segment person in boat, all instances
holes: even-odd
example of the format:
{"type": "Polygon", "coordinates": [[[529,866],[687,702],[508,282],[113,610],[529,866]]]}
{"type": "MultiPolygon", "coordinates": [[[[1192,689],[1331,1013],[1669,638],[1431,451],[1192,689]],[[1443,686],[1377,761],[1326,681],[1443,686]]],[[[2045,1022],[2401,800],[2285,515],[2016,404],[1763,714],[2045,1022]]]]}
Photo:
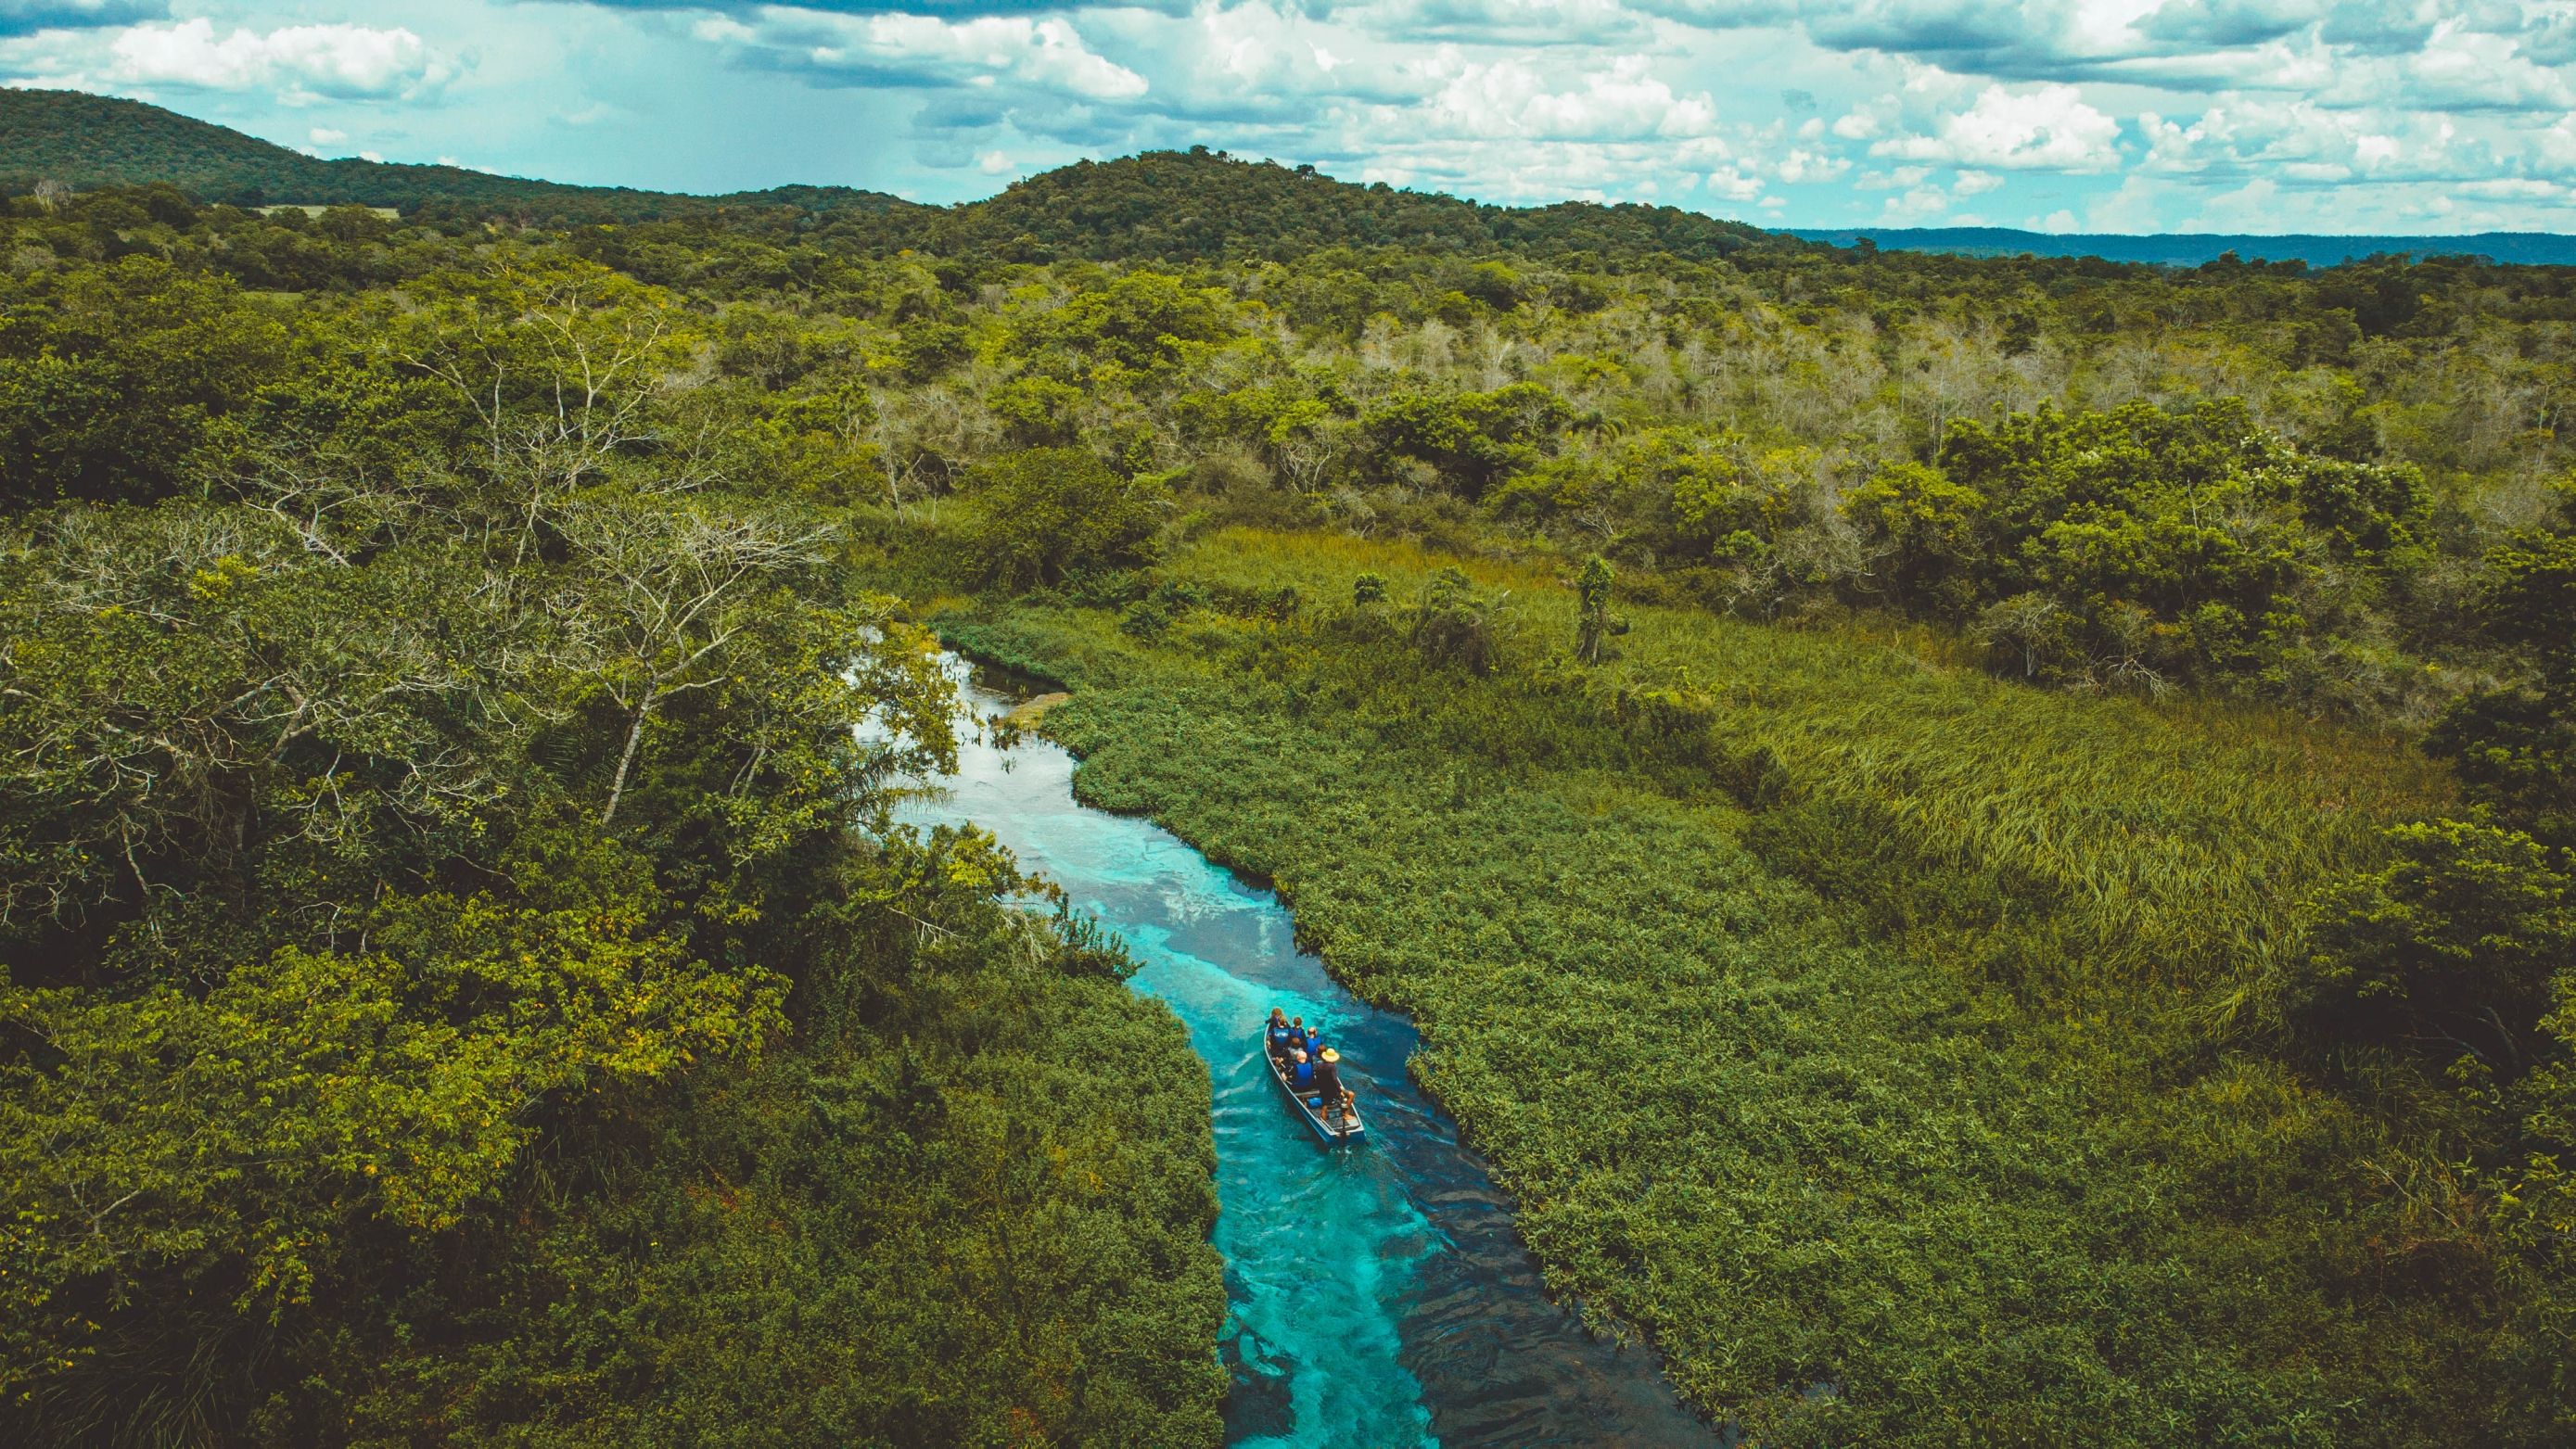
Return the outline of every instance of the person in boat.
{"type": "Polygon", "coordinates": [[[1314,1095],[1320,1104],[1325,1124],[1331,1125],[1344,1114],[1349,1094],[1342,1085],[1339,1074],[1339,1053],[1333,1048],[1323,1048],[1313,1070],[1314,1095]]]}
{"type": "Polygon", "coordinates": [[[1273,1007],[1266,1029],[1267,1050],[1275,1058],[1284,1058],[1291,1046],[1290,1025],[1283,1009],[1273,1007]]]}
{"type": "Polygon", "coordinates": [[[1289,1038],[1291,1046],[1299,1051],[1309,1051],[1310,1034],[1303,1021],[1302,1014],[1291,1019],[1289,1038]]]}
{"type": "Polygon", "coordinates": [[[1301,1047],[1292,1047],[1290,1051],[1289,1082],[1301,1097],[1311,1095],[1315,1078],[1316,1064],[1301,1047]]]}

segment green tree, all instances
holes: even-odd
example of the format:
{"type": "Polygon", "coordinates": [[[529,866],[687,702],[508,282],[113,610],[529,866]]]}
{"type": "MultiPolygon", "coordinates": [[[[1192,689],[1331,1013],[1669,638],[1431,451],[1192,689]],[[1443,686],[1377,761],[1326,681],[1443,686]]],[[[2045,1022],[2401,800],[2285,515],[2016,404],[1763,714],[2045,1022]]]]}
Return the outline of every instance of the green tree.
{"type": "Polygon", "coordinates": [[[1186,344],[1213,344],[1232,336],[1235,327],[1233,299],[1218,289],[1192,287],[1169,273],[1135,270],[1119,277],[1102,288],[1082,292],[1029,329],[1030,340],[1067,345],[1140,372],[1178,361],[1186,344]]]}
{"type": "Polygon", "coordinates": [[[1884,588],[1901,603],[1937,616],[1958,618],[1968,610],[1980,591],[1979,572],[1986,546],[1984,519],[1986,497],[1975,489],[1953,483],[1937,469],[1917,463],[1895,463],[1882,468],[1843,502],[1842,513],[1889,553],[1884,565],[1884,588]]]}
{"type": "Polygon", "coordinates": [[[2554,977],[2576,949],[2576,909],[2567,897],[2571,883],[2544,846],[2524,833],[2476,821],[2445,820],[2393,827],[2386,835],[2395,858],[2385,868],[2339,881],[2312,907],[2311,955],[2296,1018],[2314,1036],[2330,1043],[2362,1043],[2425,1054],[2444,1061],[2466,1053],[2498,1075],[2520,1075],[2534,1060],[2539,1022],[2553,1007],[2554,977]]]}
{"type": "Polygon", "coordinates": [[[2427,749],[2450,762],[2475,793],[2556,846],[2576,845],[2576,532],[2546,528],[2520,534],[2488,552],[2476,600],[2476,619],[2482,632],[2522,664],[2519,678],[2460,697],[2427,734],[2427,749]]]}
{"type": "Polygon", "coordinates": [[[0,278],[0,505],[15,509],[56,500],[147,501],[185,490],[197,469],[220,465],[264,387],[282,380],[291,367],[286,328],[227,279],[188,274],[158,259],[132,258],[111,267],[0,278]]]}
{"type": "Polygon", "coordinates": [[[1478,589],[1465,573],[1453,567],[1443,567],[1427,579],[1407,621],[1410,640],[1426,661],[1436,667],[1459,668],[1480,678],[1491,674],[1505,656],[1509,596],[1478,589]]]}
{"type": "Polygon", "coordinates": [[[780,575],[820,564],[830,529],[777,512],[719,511],[700,506],[650,505],[615,499],[584,500],[562,512],[558,526],[586,575],[577,587],[566,661],[614,703],[622,722],[622,742],[600,812],[601,828],[611,826],[648,725],[676,698],[739,677],[737,642],[751,638],[760,620],[790,606],[780,575]]]}
{"type": "Polygon", "coordinates": [[[1616,656],[1609,639],[1627,632],[1627,622],[1610,614],[1613,574],[1606,560],[1595,554],[1585,560],[1576,580],[1578,603],[1575,657],[1584,664],[1596,665],[1616,656]]]}
{"type": "Polygon", "coordinates": [[[1510,472],[1533,465],[1541,456],[1539,445],[1572,419],[1572,410],[1550,390],[1536,383],[1515,383],[1491,392],[1466,392],[1450,395],[1415,392],[1401,393],[1367,410],[1361,424],[1372,445],[1384,456],[1413,458],[1428,464],[1464,496],[1474,500],[1510,472]]]}
{"type": "Polygon", "coordinates": [[[1073,574],[1094,568],[1135,566],[1149,560],[1167,508],[1166,489],[1150,477],[1122,478],[1091,452],[1075,449],[1033,449],[1010,454],[978,470],[967,487],[975,517],[969,532],[977,567],[996,583],[1015,588],[1060,583],[1073,574]]]}
{"type": "MultiPolygon", "coordinates": [[[[259,1327],[347,1281],[377,1222],[421,1234],[446,1231],[493,1197],[533,1138],[577,1096],[753,1051],[779,1026],[782,983],[768,972],[712,969],[666,927],[642,860],[575,837],[552,853],[503,859],[521,890],[459,899],[437,893],[387,901],[349,933],[363,950],[285,948],[230,963],[164,947],[129,958],[153,971],[139,991],[0,987],[0,1018],[20,1043],[0,1066],[0,1184],[13,1213],[0,1245],[10,1287],[0,1388],[53,1400],[74,1421],[112,1406],[78,1401],[147,1366],[164,1317],[205,1321],[214,1345],[255,1341],[259,1327]]],[[[218,1364],[170,1365],[182,1412],[218,1364]]]]}
{"type": "Polygon", "coordinates": [[[2417,557],[2430,506],[2420,475],[2401,465],[2364,465],[2305,455],[2255,425],[2242,402],[2226,399],[2170,413],[2139,403],[2104,413],[2063,414],[2047,407],[1995,423],[1954,422],[1936,460],[1948,486],[1935,494],[1926,479],[1900,478],[1860,503],[1863,518],[1914,568],[1931,567],[1932,554],[1979,542],[1986,562],[1968,572],[1939,569],[1909,607],[1951,615],[2027,595],[2046,599],[2065,616],[2070,672],[2098,684],[2130,676],[2154,682],[2241,680],[2294,689],[2330,625],[2364,607],[2417,557]],[[1975,503],[1946,489],[1970,489],[1975,503]]]}

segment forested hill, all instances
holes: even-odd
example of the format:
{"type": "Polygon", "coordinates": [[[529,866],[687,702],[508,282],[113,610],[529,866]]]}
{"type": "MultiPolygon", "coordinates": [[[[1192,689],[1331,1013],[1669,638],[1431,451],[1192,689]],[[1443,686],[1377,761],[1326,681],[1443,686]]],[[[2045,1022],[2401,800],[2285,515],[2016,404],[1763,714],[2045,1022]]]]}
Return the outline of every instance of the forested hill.
{"type": "Polygon", "coordinates": [[[1815,242],[1846,248],[1866,239],[1880,249],[1978,257],[2100,258],[2108,261],[2166,266],[2198,266],[2232,253],[2245,262],[2301,262],[2326,268],[2375,256],[2478,256],[2501,264],[2576,265],[2576,237],[2545,233],[2495,232],[2448,236],[2179,233],[2175,234],[2050,234],[2009,228],[1951,227],[1878,229],[1798,229],[1790,234],[1815,242]]]}
{"type": "Polygon", "coordinates": [[[1447,252],[1671,254],[1704,261],[1756,246],[1799,246],[1781,235],[1669,207],[1575,203],[1519,209],[1324,177],[1311,168],[1244,162],[1202,149],[1081,163],[1024,180],[986,201],[939,209],[848,187],[792,186],[706,197],[506,178],[456,167],[323,160],[143,103],[61,91],[0,91],[0,192],[24,192],[49,179],[80,189],[167,182],[204,201],[251,205],[360,203],[436,218],[496,216],[543,225],[680,219],[721,209],[788,208],[831,227],[839,241],[882,253],[905,249],[1039,261],[1056,258],[1181,260],[1244,255],[1283,259],[1322,247],[1398,245],[1447,252]]]}
{"type": "Polygon", "coordinates": [[[382,163],[358,159],[324,160],[149,104],[70,91],[0,90],[0,192],[25,192],[50,179],[81,189],[166,182],[207,201],[248,205],[341,203],[510,217],[541,223],[633,221],[695,215],[726,207],[791,207],[814,213],[931,211],[883,193],[840,187],[793,186],[705,197],[504,177],[455,166],[382,163]]]}
{"type": "Polygon", "coordinates": [[[1537,208],[1504,208],[1443,195],[1337,181],[1304,166],[1244,162],[1196,147],[1188,152],[1158,152],[1102,163],[1082,162],[1021,181],[994,198],[954,209],[930,244],[1006,244],[1017,239],[1047,251],[1096,259],[1187,259],[1246,253],[1281,260],[1322,247],[1399,245],[1442,251],[1512,251],[1530,254],[1668,252],[1690,260],[1707,260],[1786,239],[1756,228],[1674,208],[1570,202],[1537,208]]]}
{"type": "Polygon", "coordinates": [[[80,189],[166,182],[204,201],[246,205],[362,203],[435,218],[488,217],[545,225],[673,220],[727,210],[784,210],[796,226],[829,225],[844,241],[881,254],[903,249],[1031,262],[1065,258],[1174,261],[1243,256],[1283,261],[1321,248],[1398,246],[1449,253],[1632,256],[1660,253],[1699,262],[1755,249],[1789,253],[1818,245],[1980,257],[2090,258],[2162,266],[2197,266],[2231,253],[2246,261],[2297,261],[2322,268],[2377,255],[2474,255],[2505,263],[2576,266],[2576,238],[2544,233],[2490,233],[2453,237],[2192,234],[2064,235],[1985,227],[1767,230],[1667,206],[1570,202],[1528,209],[1489,205],[1444,195],[1338,181],[1309,167],[1244,161],[1202,148],[1075,164],[1029,178],[986,200],[941,209],[862,189],[804,184],[705,196],[498,176],[461,167],[321,159],[152,105],[71,91],[0,90],[0,192],[25,192],[50,179],[80,189]]]}

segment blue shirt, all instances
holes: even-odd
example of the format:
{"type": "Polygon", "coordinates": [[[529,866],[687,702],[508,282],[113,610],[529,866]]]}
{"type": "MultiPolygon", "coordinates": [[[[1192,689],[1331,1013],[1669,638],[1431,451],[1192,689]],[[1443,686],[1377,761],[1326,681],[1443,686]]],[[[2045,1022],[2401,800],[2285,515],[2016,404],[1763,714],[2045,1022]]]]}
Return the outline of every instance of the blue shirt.
{"type": "Polygon", "coordinates": [[[1294,1063],[1291,1070],[1291,1079],[1299,1086],[1311,1085],[1315,1065],[1310,1061],[1294,1063]]]}

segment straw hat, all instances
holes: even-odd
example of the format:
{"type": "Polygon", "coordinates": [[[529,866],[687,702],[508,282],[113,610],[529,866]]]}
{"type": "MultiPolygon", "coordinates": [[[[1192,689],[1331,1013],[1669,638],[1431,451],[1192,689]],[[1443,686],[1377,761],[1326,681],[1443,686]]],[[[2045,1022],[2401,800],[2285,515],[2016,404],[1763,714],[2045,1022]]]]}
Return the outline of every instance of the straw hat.
{"type": "Polygon", "coordinates": [[[1337,1050],[1327,1047],[1322,1052],[1321,1059],[1327,1062],[1339,1062],[1339,1054],[1337,1050]]]}

